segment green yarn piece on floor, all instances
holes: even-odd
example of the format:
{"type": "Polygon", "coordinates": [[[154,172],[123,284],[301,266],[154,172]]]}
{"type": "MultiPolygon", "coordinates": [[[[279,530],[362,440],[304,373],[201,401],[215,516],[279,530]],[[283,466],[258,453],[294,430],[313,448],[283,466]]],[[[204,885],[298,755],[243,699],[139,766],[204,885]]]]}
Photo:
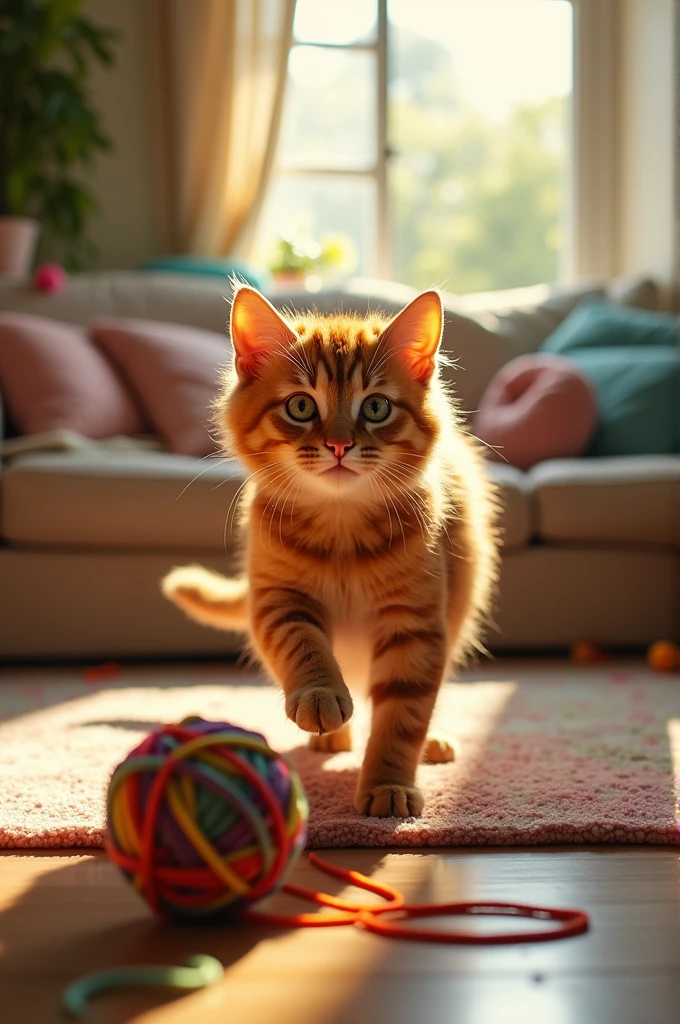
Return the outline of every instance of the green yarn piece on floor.
{"type": "Polygon", "coordinates": [[[97,995],[109,989],[136,986],[147,987],[151,986],[190,991],[213,985],[223,977],[224,971],[223,965],[215,958],[207,955],[199,954],[188,959],[185,966],[156,965],[116,968],[86,975],[69,985],[63,994],[62,1001],[63,1007],[71,1016],[79,1018],[86,1016],[90,997],[97,995]]]}

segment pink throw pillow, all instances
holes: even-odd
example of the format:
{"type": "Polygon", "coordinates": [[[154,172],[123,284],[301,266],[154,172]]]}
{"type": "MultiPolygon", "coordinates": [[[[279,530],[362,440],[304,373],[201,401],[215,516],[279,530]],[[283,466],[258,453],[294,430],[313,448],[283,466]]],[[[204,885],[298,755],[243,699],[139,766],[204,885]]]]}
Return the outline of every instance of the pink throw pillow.
{"type": "Polygon", "coordinates": [[[208,430],[211,414],[211,403],[217,393],[221,367],[227,359],[229,349],[226,335],[183,325],[142,320],[100,317],[90,325],[90,335],[93,341],[102,348],[123,374],[156,430],[175,453],[201,457],[217,450],[208,430]]]}
{"type": "Polygon", "coordinates": [[[94,439],[120,435],[140,434],[145,428],[143,417],[113,367],[92,344],[83,328],[51,319],[19,313],[3,312],[0,316],[0,388],[13,424],[20,434],[33,434],[66,428],[94,439]]]}
{"type": "Polygon", "coordinates": [[[474,420],[474,433],[487,444],[498,448],[498,452],[489,449],[488,456],[498,461],[506,460],[512,465],[525,470],[544,459],[577,457],[585,451],[595,429],[597,418],[597,401],[594,389],[587,376],[570,359],[550,354],[535,354],[517,357],[500,369],[487,387],[474,420]]]}

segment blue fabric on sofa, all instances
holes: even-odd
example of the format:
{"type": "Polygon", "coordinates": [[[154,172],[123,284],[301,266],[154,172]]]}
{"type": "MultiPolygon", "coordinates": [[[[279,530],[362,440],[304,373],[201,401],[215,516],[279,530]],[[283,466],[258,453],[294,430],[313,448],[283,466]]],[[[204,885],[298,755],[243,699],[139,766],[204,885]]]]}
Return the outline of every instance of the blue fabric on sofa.
{"type": "Polygon", "coordinates": [[[543,344],[542,350],[571,358],[590,378],[598,393],[598,426],[588,454],[602,456],[654,454],[670,454],[680,450],[680,349],[678,341],[678,317],[591,301],[579,305],[543,344]]]}
{"type": "Polygon", "coordinates": [[[186,255],[168,255],[151,259],[142,264],[140,269],[148,271],[159,271],[230,278],[232,275],[261,290],[266,290],[268,283],[268,275],[263,271],[244,263],[225,258],[210,258],[186,255]]]}

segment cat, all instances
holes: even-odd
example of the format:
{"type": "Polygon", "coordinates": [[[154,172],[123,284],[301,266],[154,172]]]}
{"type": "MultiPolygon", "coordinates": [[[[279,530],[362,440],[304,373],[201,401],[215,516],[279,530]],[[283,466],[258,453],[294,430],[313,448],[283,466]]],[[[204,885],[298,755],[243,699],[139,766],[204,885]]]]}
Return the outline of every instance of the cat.
{"type": "Polygon", "coordinates": [[[455,404],[439,376],[443,313],[439,293],[425,290],[391,320],[379,315],[281,315],[257,290],[244,285],[235,291],[230,318],[234,363],[225,369],[214,420],[226,450],[237,456],[250,473],[242,504],[244,575],[231,580],[198,566],[177,567],[162,580],[162,592],[195,620],[221,629],[247,629],[256,655],[284,691],[286,715],[312,735],[312,745],[325,751],[349,750],[353,696],[368,696],[372,704],[371,729],[355,796],[355,810],[368,816],[421,816],[424,802],[415,780],[419,759],[442,762],[455,757],[451,743],[426,738],[435,700],[444,675],[482,645],[482,632],[490,613],[498,562],[497,505],[478,442],[463,430],[455,404]]]}

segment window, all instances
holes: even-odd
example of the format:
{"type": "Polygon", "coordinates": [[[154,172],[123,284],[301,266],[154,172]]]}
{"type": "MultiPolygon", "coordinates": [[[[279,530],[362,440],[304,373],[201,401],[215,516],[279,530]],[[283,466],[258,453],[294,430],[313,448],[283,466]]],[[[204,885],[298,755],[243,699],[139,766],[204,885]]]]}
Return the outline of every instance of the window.
{"type": "Polygon", "coordinates": [[[566,0],[349,0],[337,5],[298,0],[277,166],[260,221],[258,255],[268,261],[280,235],[290,240],[290,247],[314,257],[325,243],[330,271],[394,279],[420,288],[435,285],[461,293],[557,281],[563,276],[569,247],[570,101],[572,89],[572,4],[566,0]]]}

